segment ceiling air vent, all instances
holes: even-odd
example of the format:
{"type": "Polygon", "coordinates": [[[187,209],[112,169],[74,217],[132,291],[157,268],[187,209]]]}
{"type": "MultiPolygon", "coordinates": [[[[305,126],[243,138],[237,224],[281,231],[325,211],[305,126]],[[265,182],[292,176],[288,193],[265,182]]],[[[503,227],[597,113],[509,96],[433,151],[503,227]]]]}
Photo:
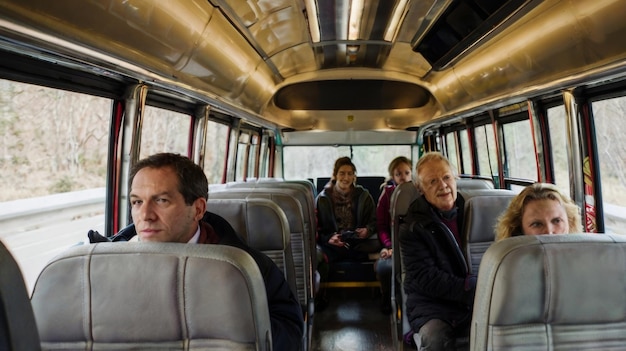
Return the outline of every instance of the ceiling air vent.
{"type": "Polygon", "coordinates": [[[443,69],[473,46],[481,39],[496,29],[507,19],[514,15],[532,1],[526,0],[453,0],[442,10],[440,6],[436,11],[440,11],[440,16],[427,16],[434,19],[429,22],[425,21],[412,42],[413,51],[419,52],[430,63],[434,70],[439,70],[443,69]],[[425,27],[431,27],[425,32],[423,31],[425,27]]]}

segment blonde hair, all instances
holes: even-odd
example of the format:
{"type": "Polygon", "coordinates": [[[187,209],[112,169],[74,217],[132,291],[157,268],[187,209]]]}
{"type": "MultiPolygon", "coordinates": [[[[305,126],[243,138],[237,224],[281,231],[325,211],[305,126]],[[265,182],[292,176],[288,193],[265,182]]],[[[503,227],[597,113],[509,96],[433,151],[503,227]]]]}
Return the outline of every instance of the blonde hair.
{"type": "Polygon", "coordinates": [[[562,193],[555,185],[548,183],[535,183],[527,187],[514,198],[512,200],[504,213],[498,219],[496,226],[496,242],[509,237],[523,235],[522,224],[522,216],[526,204],[535,200],[551,200],[558,201],[565,209],[568,219],[569,233],[581,232],[582,228],[580,212],[579,208],[567,195],[562,193]]]}
{"type": "Polygon", "coordinates": [[[457,177],[456,170],[452,166],[449,160],[442,154],[438,152],[431,151],[426,153],[421,157],[419,159],[415,168],[416,172],[415,176],[416,182],[419,188],[422,189],[422,180],[420,176],[420,169],[422,169],[425,164],[434,161],[441,161],[447,164],[447,165],[456,179],[456,175],[457,177]]]}

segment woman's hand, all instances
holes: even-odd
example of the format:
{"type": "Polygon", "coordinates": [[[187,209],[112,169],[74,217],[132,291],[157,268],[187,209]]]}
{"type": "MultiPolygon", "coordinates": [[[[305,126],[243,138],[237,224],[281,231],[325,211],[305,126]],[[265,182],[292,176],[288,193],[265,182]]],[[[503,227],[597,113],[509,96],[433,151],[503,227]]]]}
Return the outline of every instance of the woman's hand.
{"type": "Polygon", "coordinates": [[[366,239],[368,236],[368,229],[366,228],[356,228],[355,231],[358,237],[362,239],[366,239]]]}
{"type": "Polygon", "coordinates": [[[391,258],[392,254],[392,249],[384,248],[380,250],[380,258],[385,259],[391,258]]]}
{"type": "Polygon", "coordinates": [[[340,234],[336,233],[334,233],[328,241],[329,244],[340,247],[344,247],[345,245],[345,244],[341,239],[341,238],[340,234]]]}

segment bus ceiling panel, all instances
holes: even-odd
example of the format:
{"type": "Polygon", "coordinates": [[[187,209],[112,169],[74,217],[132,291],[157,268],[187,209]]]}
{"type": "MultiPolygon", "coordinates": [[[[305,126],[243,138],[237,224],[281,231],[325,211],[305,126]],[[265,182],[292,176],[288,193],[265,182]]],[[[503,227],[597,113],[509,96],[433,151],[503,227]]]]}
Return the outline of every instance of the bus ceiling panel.
{"type": "Polygon", "coordinates": [[[277,107],[288,110],[375,110],[420,108],[428,103],[430,95],[428,91],[419,85],[401,81],[353,79],[354,80],[330,80],[303,82],[285,86],[279,89],[274,96],[274,102],[277,107]]]}
{"type": "Polygon", "coordinates": [[[24,30],[23,36],[39,35],[38,45],[52,51],[75,57],[85,57],[85,61],[91,64],[100,64],[108,69],[152,82],[156,85],[172,86],[203,93],[207,97],[226,102],[232,106],[237,105],[253,113],[259,112],[262,102],[271,99],[267,89],[259,90],[267,96],[259,96],[258,86],[274,86],[277,79],[258,54],[223,14],[215,9],[206,1],[200,0],[178,1],[128,1],[114,0],[103,2],[60,0],[55,1],[35,0],[7,0],[0,2],[0,12],[10,25],[21,25],[24,30]],[[252,85],[253,92],[245,91],[245,85],[252,85]],[[253,102],[257,105],[247,105],[240,101],[253,102]]]}
{"type": "Polygon", "coordinates": [[[456,63],[454,67],[440,72],[432,72],[427,78],[432,93],[442,108],[442,117],[463,113],[477,107],[488,108],[500,107],[508,103],[519,102],[520,96],[531,97],[569,87],[583,81],[595,80],[626,69],[626,27],[623,20],[626,16],[626,7],[622,1],[608,0],[586,1],[569,1],[547,0],[536,6],[520,20],[493,36],[488,44],[475,50],[456,63]]]}
{"type": "Polygon", "coordinates": [[[212,3],[222,11],[225,15],[242,34],[268,66],[277,76],[279,80],[297,73],[308,66],[315,68],[315,59],[310,44],[310,38],[305,16],[302,15],[303,5],[300,1],[289,0],[267,1],[235,1],[213,0],[212,3]]]}
{"type": "Polygon", "coordinates": [[[330,131],[330,132],[285,131],[281,132],[281,137],[283,145],[290,146],[335,145],[400,145],[415,144],[417,139],[417,131],[396,131],[392,132],[380,131],[361,131],[351,130],[347,132],[330,131]]]}

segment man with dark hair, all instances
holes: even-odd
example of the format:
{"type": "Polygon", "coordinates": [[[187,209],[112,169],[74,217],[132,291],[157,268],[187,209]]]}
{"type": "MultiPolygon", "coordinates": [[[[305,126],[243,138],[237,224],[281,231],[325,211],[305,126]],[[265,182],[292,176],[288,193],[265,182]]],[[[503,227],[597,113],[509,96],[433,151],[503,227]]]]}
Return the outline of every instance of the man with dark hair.
{"type": "Polygon", "coordinates": [[[130,190],[129,194],[132,218],[134,223],[120,231],[115,237],[127,240],[138,234],[140,241],[170,242],[229,245],[243,249],[254,258],[263,276],[266,288],[271,322],[273,345],[274,350],[296,350],[301,348],[303,335],[303,318],[300,304],[294,296],[280,269],[264,254],[247,246],[238,236],[230,225],[221,217],[206,211],[208,195],[208,182],[203,170],[189,159],[180,155],[168,153],[160,153],[141,160],[132,167],[130,175],[130,190]]]}
{"type": "Polygon", "coordinates": [[[456,337],[469,335],[476,281],[476,275],[470,275],[462,248],[464,244],[460,234],[463,227],[463,216],[464,200],[457,192],[455,175],[449,161],[438,152],[429,152],[421,157],[416,165],[417,185],[423,194],[410,205],[406,218],[407,230],[400,230],[400,244],[403,262],[405,269],[404,289],[407,296],[406,303],[407,317],[412,329],[417,332],[414,338],[419,350],[456,350],[456,337]]]}

